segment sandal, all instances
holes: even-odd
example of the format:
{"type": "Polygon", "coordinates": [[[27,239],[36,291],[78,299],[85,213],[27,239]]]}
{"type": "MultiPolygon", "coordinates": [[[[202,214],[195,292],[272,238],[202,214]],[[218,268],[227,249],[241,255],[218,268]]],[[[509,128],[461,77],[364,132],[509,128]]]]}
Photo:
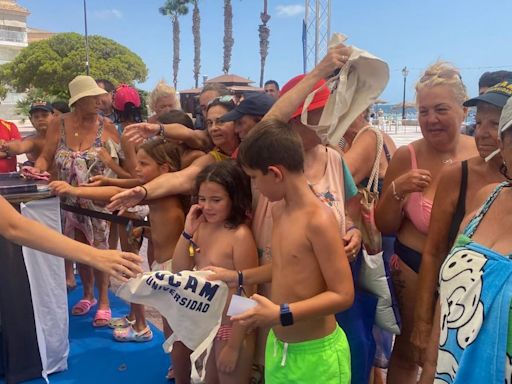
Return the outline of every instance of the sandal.
{"type": "Polygon", "coordinates": [[[120,328],[125,328],[135,324],[135,320],[131,320],[126,316],[118,318],[112,318],[109,323],[108,326],[113,329],[120,328]]]}
{"type": "Polygon", "coordinates": [[[118,328],[113,330],[113,336],[116,341],[123,342],[131,342],[129,341],[138,342],[146,342],[152,340],[153,336],[151,329],[147,325],[142,331],[138,332],[132,327],[134,326],[130,326],[125,328],[118,328]]]}
{"type": "Polygon", "coordinates": [[[110,308],[108,309],[99,309],[97,310],[92,323],[93,327],[104,327],[108,325],[111,319],[111,310],[110,308]]]}
{"type": "Polygon", "coordinates": [[[86,299],[82,299],[76,303],[72,308],[71,313],[76,316],[81,316],[87,314],[93,306],[97,304],[97,300],[95,299],[90,300],[86,299]]]}

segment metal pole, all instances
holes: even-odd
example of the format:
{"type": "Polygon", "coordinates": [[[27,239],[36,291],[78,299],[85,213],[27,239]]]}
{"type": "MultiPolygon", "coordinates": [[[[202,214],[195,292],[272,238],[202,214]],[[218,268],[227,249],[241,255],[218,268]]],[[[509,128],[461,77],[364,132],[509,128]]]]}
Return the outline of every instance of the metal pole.
{"type": "Polygon", "coordinates": [[[89,46],[88,39],[87,20],[86,1],[87,0],[83,0],[84,12],[85,35],[85,39],[86,57],[86,73],[88,76],[90,72],[89,63],[89,46]]]}
{"type": "Polygon", "coordinates": [[[408,73],[407,67],[404,67],[402,71],[402,73],[404,77],[403,97],[402,114],[402,120],[405,120],[405,106],[406,88],[406,80],[408,73]]]}

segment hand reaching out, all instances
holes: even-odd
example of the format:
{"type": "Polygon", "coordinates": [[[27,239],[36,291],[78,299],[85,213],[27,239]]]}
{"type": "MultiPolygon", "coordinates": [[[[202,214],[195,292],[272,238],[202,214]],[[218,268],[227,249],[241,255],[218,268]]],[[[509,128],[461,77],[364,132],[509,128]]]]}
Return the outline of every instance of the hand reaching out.
{"type": "Polygon", "coordinates": [[[142,123],[133,124],[129,125],[124,129],[123,134],[130,142],[133,142],[138,144],[144,141],[145,139],[150,138],[158,134],[160,130],[160,124],[142,123]]]}

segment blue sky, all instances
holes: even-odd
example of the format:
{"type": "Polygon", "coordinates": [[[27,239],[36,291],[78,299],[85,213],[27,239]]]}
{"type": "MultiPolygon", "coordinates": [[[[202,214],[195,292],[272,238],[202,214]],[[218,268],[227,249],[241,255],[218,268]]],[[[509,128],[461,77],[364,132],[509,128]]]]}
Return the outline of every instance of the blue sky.
{"type": "MultiPolygon", "coordinates": [[[[450,61],[459,67],[471,95],[476,95],[478,77],[485,71],[506,69],[512,71],[512,34],[510,18],[512,14],[512,0],[477,0],[332,0],[331,32],[344,32],[349,38],[348,42],[381,57],[390,65],[391,78],[382,98],[392,103],[401,102],[403,86],[402,68],[406,66],[411,70],[407,79],[407,100],[413,100],[415,83],[421,70],[438,59],[450,61]]],[[[101,35],[112,39],[126,46],[141,57],[149,69],[148,80],[139,87],[150,91],[161,78],[172,83],[172,40],[170,19],[159,14],[158,9],[165,0],[87,0],[88,35],[101,35]]],[[[304,15],[304,0],[269,0],[270,26],[270,44],[265,77],[275,79],[281,84],[302,71],[302,19],[304,15]]],[[[259,79],[259,42],[257,29],[263,0],[232,0],[234,17],[233,24],[235,44],[233,49],[231,72],[250,78],[257,83],[259,79]]],[[[84,32],[83,0],[18,0],[18,4],[32,12],[27,21],[30,27],[56,32],[84,32]]],[[[223,0],[201,0],[202,73],[212,78],[222,73],[223,0]]],[[[193,48],[190,13],[180,19],[181,31],[181,58],[178,89],[193,88],[193,48]]]]}

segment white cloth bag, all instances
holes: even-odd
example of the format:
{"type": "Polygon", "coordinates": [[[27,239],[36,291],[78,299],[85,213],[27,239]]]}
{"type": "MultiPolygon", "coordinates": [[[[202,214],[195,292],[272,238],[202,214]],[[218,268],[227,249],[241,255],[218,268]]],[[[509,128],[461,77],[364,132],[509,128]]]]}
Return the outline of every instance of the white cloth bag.
{"type": "MultiPolygon", "coordinates": [[[[331,94],[324,109],[318,125],[314,126],[308,124],[308,107],[311,103],[317,90],[313,91],[306,97],[301,114],[301,122],[314,130],[324,144],[331,144],[337,146],[340,140],[356,117],[360,114],[369,106],[374,103],[387,85],[389,78],[389,67],[383,60],[359,48],[352,46],[352,52],[346,63],[341,69],[337,75],[329,79],[326,84],[331,90],[331,94]]],[[[329,48],[337,45],[345,41],[346,37],[336,32],[330,40],[329,48]]]]}
{"type": "Polygon", "coordinates": [[[180,341],[193,351],[190,357],[192,365],[192,378],[194,382],[204,381],[205,375],[205,368],[200,377],[195,364],[196,360],[205,352],[203,367],[205,367],[213,342],[221,323],[222,316],[226,303],[228,292],[227,285],[223,282],[205,280],[210,271],[184,271],[174,274],[168,271],[155,271],[149,273],[145,273],[136,278],[131,279],[119,288],[116,295],[130,302],[153,306],[165,317],[173,331],[172,336],[167,339],[163,345],[165,352],[171,352],[174,341],[180,341]]]}

